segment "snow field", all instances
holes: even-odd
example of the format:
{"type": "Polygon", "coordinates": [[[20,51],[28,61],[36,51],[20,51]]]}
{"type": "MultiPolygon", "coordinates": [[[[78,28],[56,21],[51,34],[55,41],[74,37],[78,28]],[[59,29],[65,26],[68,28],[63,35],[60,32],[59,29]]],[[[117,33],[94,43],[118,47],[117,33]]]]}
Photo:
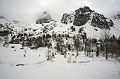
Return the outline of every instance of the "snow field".
{"type": "MultiPolygon", "coordinates": [[[[76,58],[77,63],[67,63],[67,58],[68,60],[69,54],[66,59],[65,59],[63,55],[57,54],[53,60],[54,61],[47,61],[46,58],[45,53],[47,52],[47,48],[40,48],[36,50],[32,50],[28,48],[26,48],[26,57],[24,57],[24,50],[19,48],[21,48],[21,45],[11,44],[13,45],[9,45],[9,47],[4,47],[0,46],[0,79],[120,79],[120,63],[114,59],[105,60],[105,58],[90,58],[85,56],[84,53],[85,52],[79,52],[80,56],[76,58]],[[15,46],[15,48],[10,48],[12,47],[10,46],[15,46]]],[[[70,57],[73,59],[76,57],[72,56],[70,57]]]]}

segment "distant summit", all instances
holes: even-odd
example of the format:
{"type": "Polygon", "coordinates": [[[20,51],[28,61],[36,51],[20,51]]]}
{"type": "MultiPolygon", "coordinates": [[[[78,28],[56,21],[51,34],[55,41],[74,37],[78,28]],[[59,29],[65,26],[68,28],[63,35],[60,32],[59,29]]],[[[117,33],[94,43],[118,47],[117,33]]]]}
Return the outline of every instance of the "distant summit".
{"type": "Polygon", "coordinates": [[[41,16],[36,22],[36,24],[48,23],[52,20],[50,14],[46,11],[44,12],[43,12],[41,16]]]}
{"type": "Polygon", "coordinates": [[[112,18],[114,19],[112,20],[120,20],[120,10],[119,12],[115,14],[112,18]]]}

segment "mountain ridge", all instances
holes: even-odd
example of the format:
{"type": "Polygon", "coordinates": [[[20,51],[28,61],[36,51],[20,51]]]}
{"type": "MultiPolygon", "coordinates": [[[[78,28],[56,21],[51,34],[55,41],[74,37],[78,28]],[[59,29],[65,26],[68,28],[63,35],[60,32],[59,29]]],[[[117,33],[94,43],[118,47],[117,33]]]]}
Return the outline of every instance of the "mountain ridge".
{"type": "MultiPolygon", "coordinates": [[[[53,31],[58,34],[61,33],[59,34],[65,33],[70,35],[71,36],[75,36],[73,35],[78,34],[80,33],[80,29],[83,29],[83,32],[86,33],[87,37],[91,38],[95,38],[99,39],[101,36],[102,31],[103,33],[103,29],[106,29],[110,30],[113,35],[116,35],[117,32],[117,37],[118,37],[120,32],[115,30],[119,29],[118,27],[119,25],[119,21],[117,21],[118,24],[115,23],[117,22],[113,20],[114,19],[104,17],[104,15],[98,13],[93,10],[92,10],[87,6],[83,6],[85,7],[82,7],[76,10],[69,13],[67,13],[63,14],[63,16],[61,20],[61,22],[58,22],[54,20],[48,20],[50,21],[46,23],[43,22],[35,24],[23,23],[22,23],[18,21],[8,21],[8,20],[4,18],[0,18],[1,19],[0,24],[1,24],[6,27],[7,24],[11,29],[12,27],[13,32],[17,31],[19,33],[24,33],[22,32],[26,29],[28,29],[26,33],[33,34],[35,36],[39,36],[39,34],[43,33],[43,30],[44,32],[46,28],[46,32],[52,35],[52,33],[53,31]],[[81,23],[78,21],[84,21],[84,20],[85,19],[85,21],[86,22],[81,23]],[[77,25],[78,26],[75,25],[76,23],[80,24],[79,26],[77,25]],[[79,16],[83,15],[83,17],[82,17],[79,16]],[[82,20],[78,20],[81,19],[82,19],[82,20]],[[76,20],[77,22],[75,22],[76,20]],[[85,18],[84,17],[85,17],[87,18],[85,18]]],[[[51,16],[49,14],[45,13],[47,17],[47,15],[51,16]]],[[[51,19],[51,17],[49,18],[51,19]]]]}

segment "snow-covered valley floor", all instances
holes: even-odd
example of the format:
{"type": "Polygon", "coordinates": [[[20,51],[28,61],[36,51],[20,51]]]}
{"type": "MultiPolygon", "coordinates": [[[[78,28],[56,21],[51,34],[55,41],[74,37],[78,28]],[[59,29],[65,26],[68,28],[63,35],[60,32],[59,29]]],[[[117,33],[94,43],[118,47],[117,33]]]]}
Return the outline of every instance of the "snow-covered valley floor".
{"type": "MultiPolygon", "coordinates": [[[[105,60],[105,58],[100,58],[102,57],[96,58],[91,58],[87,57],[82,54],[76,59],[77,61],[77,63],[67,63],[67,57],[65,60],[64,56],[57,54],[53,60],[54,61],[47,61],[46,58],[45,52],[47,52],[47,49],[45,48],[40,48],[36,50],[30,50],[29,48],[25,48],[27,49],[26,53],[26,57],[24,57],[24,50],[19,48],[21,48],[21,45],[9,45],[9,47],[5,48],[7,47],[0,46],[0,79],[120,79],[120,63],[114,59],[111,59],[105,60]],[[13,46],[15,46],[15,48],[10,48],[13,46]]],[[[78,52],[81,53],[83,52],[78,52]]]]}

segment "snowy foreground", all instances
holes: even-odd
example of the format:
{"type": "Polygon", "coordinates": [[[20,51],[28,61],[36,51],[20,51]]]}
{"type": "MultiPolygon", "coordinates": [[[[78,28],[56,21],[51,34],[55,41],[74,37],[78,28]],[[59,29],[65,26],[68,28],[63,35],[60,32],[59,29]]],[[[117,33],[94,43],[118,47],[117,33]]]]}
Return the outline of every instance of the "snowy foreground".
{"type": "MultiPolygon", "coordinates": [[[[0,79],[120,79],[120,63],[114,59],[105,60],[105,58],[89,58],[85,56],[84,56],[83,52],[78,52],[82,54],[76,59],[77,63],[67,63],[67,57],[65,60],[64,56],[58,54],[58,56],[57,54],[53,60],[54,61],[46,61],[46,57],[45,52],[47,52],[47,49],[45,48],[40,48],[36,50],[30,50],[28,47],[26,53],[26,57],[24,57],[24,50],[19,48],[21,48],[21,45],[10,45],[8,48],[0,46],[0,79]],[[11,46],[15,46],[15,48],[11,48],[11,46]]],[[[73,55],[71,58],[75,59],[74,58],[73,55]]]]}

